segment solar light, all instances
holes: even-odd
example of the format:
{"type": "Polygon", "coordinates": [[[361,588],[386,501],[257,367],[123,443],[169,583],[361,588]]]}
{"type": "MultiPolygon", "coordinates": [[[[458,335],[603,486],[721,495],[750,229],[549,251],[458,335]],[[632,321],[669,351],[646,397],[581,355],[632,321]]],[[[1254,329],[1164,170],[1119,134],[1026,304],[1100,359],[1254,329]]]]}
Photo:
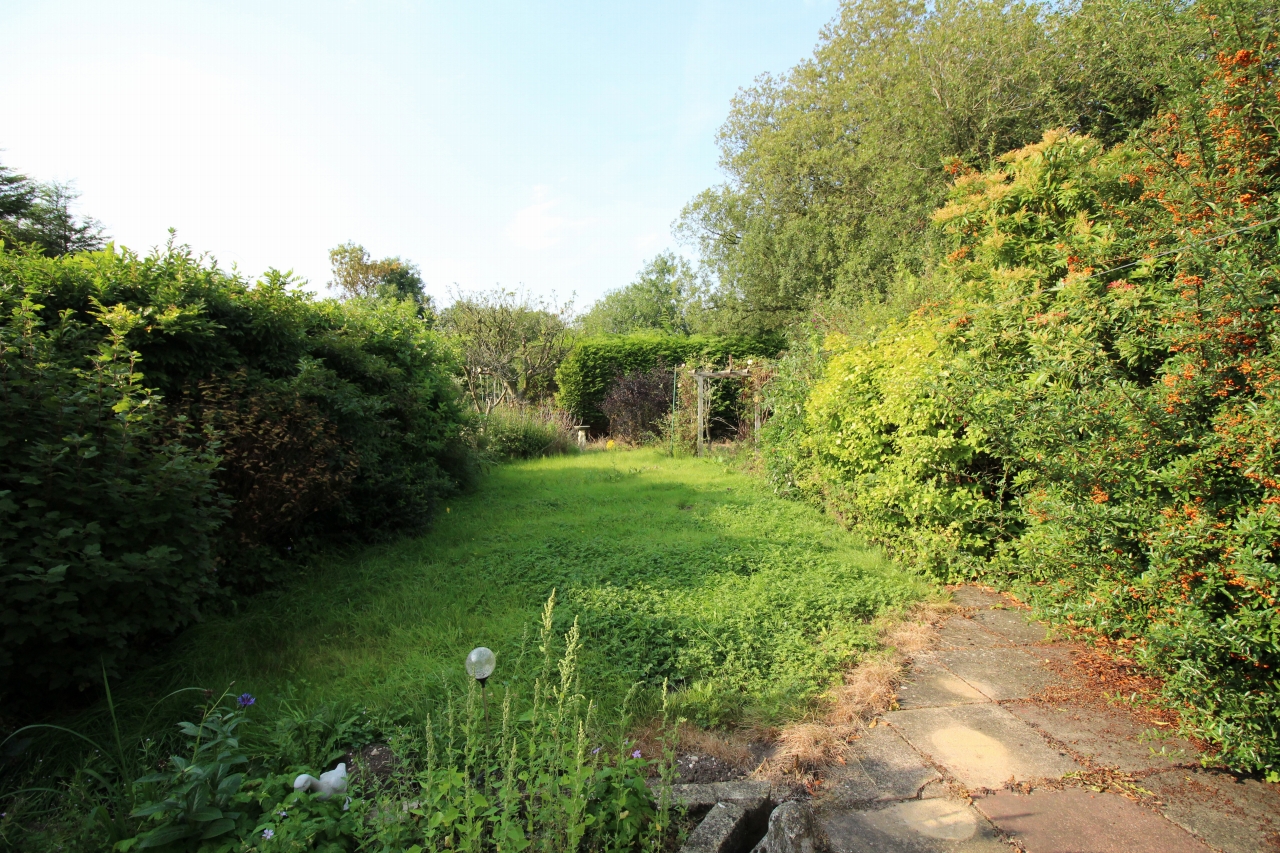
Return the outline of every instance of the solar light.
{"type": "Polygon", "coordinates": [[[481,683],[482,687],[495,669],[496,661],[494,653],[486,647],[479,647],[474,649],[468,654],[465,664],[467,673],[481,683]]]}
{"type": "Polygon", "coordinates": [[[496,659],[494,653],[486,647],[477,647],[468,654],[465,663],[467,673],[478,681],[482,690],[482,700],[486,727],[488,723],[486,681],[492,674],[496,665],[496,659]]]}

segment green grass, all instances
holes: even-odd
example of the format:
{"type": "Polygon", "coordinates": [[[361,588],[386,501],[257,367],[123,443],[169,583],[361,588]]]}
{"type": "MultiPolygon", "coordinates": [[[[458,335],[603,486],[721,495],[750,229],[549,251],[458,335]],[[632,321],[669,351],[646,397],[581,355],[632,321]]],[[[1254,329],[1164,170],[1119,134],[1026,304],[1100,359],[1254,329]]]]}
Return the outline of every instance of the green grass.
{"type": "Polygon", "coordinates": [[[269,706],[289,695],[300,706],[346,700],[377,713],[417,717],[439,705],[446,686],[464,683],[463,657],[473,646],[487,645],[499,655],[494,681],[525,685],[540,655],[530,638],[543,602],[556,589],[558,626],[566,629],[576,616],[584,634],[583,682],[608,710],[634,680],[657,686],[669,679],[684,713],[702,723],[774,722],[796,714],[847,665],[875,643],[867,620],[925,593],[925,584],[805,505],[779,499],[755,480],[712,461],[666,457],[654,450],[592,453],[510,464],[491,472],[477,492],[453,502],[433,530],[422,537],[322,561],[303,579],[278,596],[259,599],[235,616],[211,620],[183,635],[162,667],[124,686],[122,692],[157,692],[164,684],[221,687],[231,681],[269,706]]]}

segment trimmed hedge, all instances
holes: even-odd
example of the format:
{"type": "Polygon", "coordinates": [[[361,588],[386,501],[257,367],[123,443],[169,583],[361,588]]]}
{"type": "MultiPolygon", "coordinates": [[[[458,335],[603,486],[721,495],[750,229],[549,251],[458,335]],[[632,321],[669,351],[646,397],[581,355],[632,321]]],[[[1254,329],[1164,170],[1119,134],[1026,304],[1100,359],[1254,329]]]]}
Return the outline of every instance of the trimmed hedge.
{"type": "Polygon", "coordinates": [[[9,688],[83,686],[116,669],[140,643],[195,622],[210,598],[227,591],[250,592],[272,584],[294,569],[286,556],[321,538],[365,538],[424,527],[441,498],[455,491],[471,472],[471,451],[462,437],[468,418],[459,397],[450,350],[406,299],[318,300],[275,272],[253,284],[174,247],[145,258],[111,249],[56,258],[0,249],[0,683],[9,688]]]}
{"type": "Polygon", "coordinates": [[[562,363],[556,374],[558,405],[580,422],[602,430],[609,421],[600,406],[618,376],[651,370],[662,361],[673,366],[689,362],[724,364],[729,358],[774,357],[781,350],[783,342],[780,336],[747,337],[689,336],[671,336],[649,333],[582,338],[578,341],[562,363]]]}

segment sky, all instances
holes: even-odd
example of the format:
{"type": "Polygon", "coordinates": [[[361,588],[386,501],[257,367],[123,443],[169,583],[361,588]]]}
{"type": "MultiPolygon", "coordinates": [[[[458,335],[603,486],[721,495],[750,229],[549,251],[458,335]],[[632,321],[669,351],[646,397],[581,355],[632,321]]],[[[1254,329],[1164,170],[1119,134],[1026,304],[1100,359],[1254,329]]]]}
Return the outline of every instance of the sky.
{"type": "Polygon", "coordinates": [[[165,242],[172,227],[180,241],[253,278],[270,268],[293,271],[319,290],[329,282],[328,249],[355,240],[375,257],[398,256],[416,264],[438,305],[453,293],[502,286],[574,301],[579,309],[632,280],[647,258],[676,245],[670,227],[693,195],[722,181],[715,138],[736,92],[763,73],[781,74],[813,53],[821,29],[838,11],[837,0],[586,2],[182,2],[52,2],[0,0],[0,163],[39,180],[75,181],[80,212],[99,219],[117,243],[143,253],[165,242]]]}

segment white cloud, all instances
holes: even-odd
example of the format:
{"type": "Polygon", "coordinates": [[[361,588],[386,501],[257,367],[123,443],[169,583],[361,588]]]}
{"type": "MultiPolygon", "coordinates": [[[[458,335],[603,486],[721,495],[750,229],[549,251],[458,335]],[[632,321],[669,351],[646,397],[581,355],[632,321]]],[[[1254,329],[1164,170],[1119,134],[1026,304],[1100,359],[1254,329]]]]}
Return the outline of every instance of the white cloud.
{"type": "Polygon", "coordinates": [[[552,196],[550,186],[538,185],[533,188],[533,203],[519,210],[508,224],[505,231],[507,237],[519,247],[535,251],[543,250],[556,246],[567,234],[569,223],[566,218],[557,214],[555,210],[561,202],[552,196]]]}

